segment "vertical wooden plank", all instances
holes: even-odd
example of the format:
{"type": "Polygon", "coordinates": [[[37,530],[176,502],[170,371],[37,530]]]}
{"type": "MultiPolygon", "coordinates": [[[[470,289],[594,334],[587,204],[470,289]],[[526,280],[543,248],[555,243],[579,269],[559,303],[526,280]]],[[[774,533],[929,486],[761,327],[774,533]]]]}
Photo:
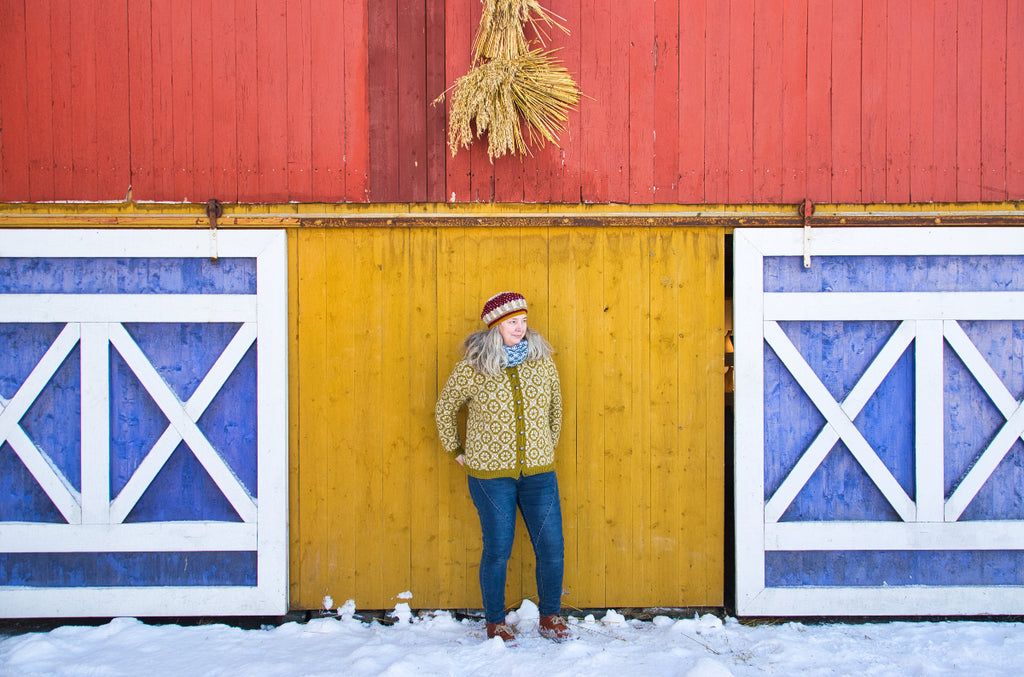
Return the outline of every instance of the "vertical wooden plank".
{"type": "Polygon", "coordinates": [[[782,21],[783,41],[782,73],[783,82],[782,142],[783,146],[782,163],[783,178],[782,189],[782,201],[790,203],[801,202],[807,195],[807,64],[809,57],[807,49],[807,4],[798,0],[784,0],[782,21]]]}
{"type": "Polygon", "coordinates": [[[95,6],[87,4],[71,3],[71,24],[74,28],[75,36],[71,44],[71,96],[74,103],[72,122],[72,156],[73,160],[72,193],[76,199],[89,201],[99,199],[96,168],[98,155],[97,118],[96,56],[98,35],[95,23],[95,6]]]}
{"type": "MultiPolygon", "coordinates": [[[[26,87],[27,101],[27,138],[34,140],[28,145],[26,171],[33,201],[54,200],[53,107],[52,48],[50,34],[50,2],[25,3],[24,12],[26,57],[25,81],[33,85],[26,87]]],[[[6,79],[7,73],[1,74],[6,79]]],[[[9,32],[10,27],[4,24],[9,32]]]]}
{"type": "Polygon", "coordinates": [[[679,154],[679,188],[677,201],[686,204],[701,204],[705,199],[704,165],[705,161],[706,95],[706,5],[705,0],[679,0],[680,14],[679,32],[679,130],[678,134],[679,154]]]}
{"type": "Polygon", "coordinates": [[[705,202],[715,204],[728,203],[729,174],[729,120],[732,113],[729,100],[729,70],[730,4],[707,0],[705,33],[706,39],[706,84],[704,136],[705,150],[704,166],[705,202]]]}
{"type": "Polygon", "coordinates": [[[344,81],[345,55],[348,43],[338,50],[337,37],[345,34],[343,4],[329,0],[312,0],[310,34],[312,99],[311,104],[312,179],[311,188],[314,202],[340,202],[345,200],[345,176],[346,168],[345,143],[345,105],[347,94],[344,81]]]}
{"type": "Polygon", "coordinates": [[[448,155],[445,120],[445,107],[441,105],[434,105],[433,101],[448,87],[445,80],[446,54],[445,25],[445,2],[437,0],[427,0],[425,12],[425,55],[426,67],[424,100],[425,116],[425,147],[426,201],[438,203],[446,201],[445,190],[446,167],[445,163],[448,155]]]}
{"type": "Polygon", "coordinates": [[[224,159],[214,154],[214,124],[221,114],[214,108],[213,53],[214,28],[212,0],[197,0],[192,3],[189,30],[191,49],[192,75],[191,90],[193,98],[189,115],[193,122],[192,144],[194,161],[193,182],[188,194],[193,202],[203,202],[212,198],[223,199],[214,192],[214,178],[217,173],[217,165],[222,164],[224,159]]]}
{"type": "Polygon", "coordinates": [[[981,18],[982,2],[959,2],[957,6],[956,89],[957,110],[956,115],[956,200],[964,202],[981,200],[981,183],[979,173],[981,165],[981,147],[982,131],[981,127],[982,75],[982,41],[981,18]]]}
{"type": "MultiPolygon", "coordinates": [[[[162,200],[175,200],[174,120],[172,87],[173,65],[171,2],[156,2],[151,4],[152,12],[150,24],[152,51],[151,55],[152,71],[152,117],[153,151],[151,160],[153,165],[153,182],[152,195],[147,199],[162,200]]],[[[139,39],[145,39],[145,35],[141,35],[139,39]]],[[[142,114],[149,112],[143,109],[142,114]]]]}
{"type": "MultiPolygon", "coordinates": [[[[317,593],[331,592],[339,603],[351,598],[361,605],[373,604],[371,600],[360,597],[356,551],[362,541],[358,514],[371,508],[359,493],[359,487],[371,478],[359,476],[355,463],[358,457],[370,452],[370,430],[356,416],[357,401],[364,395],[359,389],[360,367],[356,355],[356,332],[362,325],[352,320],[363,315],[359,310],[362,300],[351,275],[327,274],[325,299],[326,333],[322,357],[327,379],[323,447],[319,450],[323,457],[318,466],[325,476],[320,489],[321,539],[326,541],[322,558],[325,564],[324,578],[330,585],[317,593]]],[[[355,270],[362,255],[358,248],[357,233],[348,229],[327,230],[325,271],[355,270]]]]}
{"type": "Polygon", "coordinates": [[[650,282],[650,475],[649,552],[647,556],[647,584],[644,591],[653,599],[663,592],[665,600],[682,597],[682,589],[689,583],[679,575],[680,553],[682,546],[681,516],[679,508],[678,471],[680,412],[687,404],[681,401],[683,384],[680,379],[678,342],[680,330],[678,317],[685,305],[682,298],[682,282],[679,276],[679,261],[685,259],[684,250],[676,245],[681,241],[682,231],[675,229],[652,229],[649,237],[651,254],[650,282]]]}
{"type": "Polygon", "coordinates": [[[129,107],[128,92],[123,83],[128,66],[127,25],[127,0],[120,0],[101,4],[98,9],[97,32],[104,38],[98,43],[97,58],[97,102],[101,104],[97,114],[97,136],[100,141],[97,156],[97,182],[100,199],[112,199],[123,200],[126,196],[130,181],[130,158],[129,135],[126,131],[129,126],[129,107]]]}
{"type": "Polygon", "coordinates": [[[211,60],[211,81],[210,102],[212,109],[210,126],[212,137],[211,150],[212,156],[209,195],[224,202],[238,202],[238,148],[236,122],[238,117],[237,102],[235,97],[237,68],[235,47],[237,34],[234,3],[212,2],[210,23],[215,27],[219,48],[214,50],[211,60]]]}
{"type": "Polygon", "coordinates": [[[173,131],[171,148],[172,174],[171,185],[172,193],[168,197],[173,201],[199,201],[194,193],[195,187],[194,175],[196,170],[194,145],[195,121],[193,110],[194,94],[193,74],[194,70],[192,32],[192,3],[170,3],[169,17],[170,21],[170,62],[168,66],[170,73],[169,104],[171,127],[173,131]]]}
{"type": "Polygon", "coordinates": [[[862,168],[861,147],[861,79],[860,70],[850,66],[858,63],[861,57],[862,35],[862,9],[860,0],[838,0],[833,3],[832,92],[831,108],[833,117],[832,144],[833,202],[857,203],[861,198],[861,172],[862,168]]]}
{"type": "Polygon", "coordinates": [[[53,119],[54,193],[55,199],[70,199],[73,194],[71,188],[73,171],[71,133],[72,124],[71,89],[71,25],[69,0],[51,0],[51,26],[52,91],[53,119]]]}
{"type": "Polygon", "coordinates": [[[288,146],[287,51],[287,0],[257,0],[256,27],[256,67],[257,77],[256,98],[257,104],[259,202],[288,202],[288,146]]]}
{"type": "MultiPolygon", "coordinates": [[[[687,551],[694,582],[685,588],[687,603],[721,605],[724,586],[723,558],[724,536],[724,399],[724,290],[723,229],[695,229],[686,233],[686,250],[691,262],[679,261],[685,276],[684,293],[686,297],[703,301],[680,319],[681,337],[679,344],[681,382],[691,384],[679,397],[691,414],[680,412],[679,420],[689,422],[682,424],[680,448],[684,464],[695,472],[681,478],[689,506],[682,509],[683,550],[687,551]],[[681,378],[683,373],[690,373],[690,379],[681,378]],[[686,518],[687,514],[695,516],[696,520],[686,518]]],[[[687,580],[685,568],[681,576],[687,580]]]]}
{"type": "MultiPolygon", "coordinates": [[[[25,39],[25,16],[24,7],[13,3],[5,3],[0,6],[0,23],[7,27],[8,37],[0,43],[0,123],[12,130],[18,107],[18,93],[24,91],[26,50],[25,39]],[[22,64],[22,76],[17,77],[18,70],[15,65],[22,64]],[[19,88],[14,85],[19,81],[23,83],[19,88]]],[[[28,174],[18,170],[16,159],[20,150],[25,158],[29,156],[28,139],[18,138],[11,132],[0,136],[0,200],[15,201],[18,193],[29,195],[28,174]],[[21,182],[15,189],[16,182],[6,186],[7,179],[21,182]]],[[[23,120],[29,116],[27,100],[23,106],[23,120]]],[[[19,100],[26,100],[23,95],[19,100]]]]}
{"type": "Polygon", "coordinates": [[[576,507],[579,503],[579,480],[580,450],[577,443],[578,399],[578,338],[577,327],[578,307],[577,266],[574,230],[568,227],[552,229],[549,236],[548,305],[548,331],[546,335],[556,350],[554,359],[559,372],[563,404],[562,430],[556,453],[556,463],[563,516],[563,532],[565,544],[565,561],[563,606],[570,608],[581,608],[585,603],[580,595],[580,581],[591,576],[594,562],[579,560],[579,513],[576,507]]]}
{"type": "Polygon", "coordinates": [[[332,448],[328,425],[335,413],[330,405],[328,380],[333,363],[327,360],[330,335],[329,266],[326,257],[329,239],[323,229],[299,230],[296,235],[296,294],[295,344],[297,364],[293,379],[296,385],[295,432],[297,438],[298,490],[291,502],[300,526],[297,535],[293,535],[297,560],[291,569],[298,574],[299,598],[292,600],[292,607],[320,608],[324,594],[337,594],[338,565],[333,548],[344,535],[333,531],[335,508],[328,501],[344,504],[343,497],[330,491],[330,464],[332,448]]]}
{"type": "Polygon", "coordinates": [[[362,254],[355,260],[351,278],[353,301],[349,318],[354,327],[356,377],[353,419],[353,426],[358,420],[363,430],[360,441],[354,440],[349,452],[353,475],[359,479],[354,488],[354,505],[366,506],[367,510],[354,514],[358,539],[355,543],[355,594],[358,599],[383,600],[383,528],[383,468],[380,460],[385,456],[385,432],[383,411],[390,401],[385,397],[384,334],[383,286],[384,282],[384,235],[377,230],[364,230],[356,233],[356,245],[362,254]],[[352,320],[357,316],[361,317],[360,323],[352,320]]]}
{"type": "Polygon", "coordinates": [[[910,168],[910,68],[910,40],[907,34],[907,28],[911,23],[911,0],[891,0],[888,7],[887,21],[886,132],[886,201],[894,203],[906,203],[910,197],[909,182],[910,168]]]}
{"type": "Polygon", "coordinates": [[[725,413],[724,348],[725,344],[724,229],[705,229],[699,231],[698,259],[704,265],[691,267],[700,275],[703,292],[697,296],[703,299],[704,314],[693,333],[701,342],[701,347],[688,353],[699,365],[700,380],[694,387],[699,391],[706,392],[704,425],[696,441],[689,443],[703,449],[704,465],[704,481],[695,493],[704,495],[704,512],[702,537],[695,551],[702,553],[700,560],[704,578],[704,605],[719,606],[724,603],[725,573],[724,569],[725,469],[724,437],[725,413]]]}
{"type": "Polygon", "coordinates": [[[706,576],[703,569],[706,496],[702,496],[706,470],[706,452],[703,446],[705,413],[710,405],[711,391],[695,399],[689,394],[701,389],[704,375],[700,363],[701,335],[708,329],[703,326],[704,308],[711,300],[704,295],[699,231],[685,230],[677,240],[682,246],[677,249],[675,276],[680,280],[681,297],[678,309],[678,338],[673,345],[677,352],[680,399],[677,415],[677,454],[674,468],[675,490],[681,494],[674,507],[679,520],[676,527],[680,536],[678,575],[686,596],[701,599],[706,588],[706,576]]]}
{"type": "Polygon", "coordinates": [[[808,3],[807,24],[808,39],[807,44],[807,188],[806,196],[816,202],[832,202],[831,189],[832,178],[831,173],[831,106],[830,93],[833,83],[831,77],[832,67],[831,58],[832,11],[830,2],[808,3]]]}
{"type": "Polygon", "coordinates": [[[603,83],[606,99],[600,99],[608,102],[609,124],[605,132],[604,144],[605,164],[609,173],[608,192],[601,201],[615,203],[630,203],[629,180],[631,157],[629,145],[631,123],[628,97],[621,96],[622,82],[628,82],[630,74],[630,36],[628,30],[630,12],[638,3],[613,2],[609,2],[609,10],[606,18],[608,25],[611,77],[603,83]]]}
{"type": "Polygon", "coordinates": [[[630,319],[636,312],[630,301],[628,288],[636,283],[631,274],[630,265],[635,259],[629,247],[631,236],[626,230],[605,229],[601,234],[604,246],[603,267],[604,338],[602,342],[600,366],[603,373],[603,421],[604,439],[601,447],[603,476],[598,481],[604,488],[604,537],[606,541],[605,569],[618,573],[607,579],[605,604],[622,606],[635,597],[634,584],[642,582],[642,563],[636,555],[644,549],[644,542],[636,543],[634,539],[633,520],[634,507],[640,498],[631,480],[633,467],[640,462],[638,431],[634,424],[631,379],[640,375],[631,374],[632,329],[630,319]]]}
{"type": "MultiPolygon", "coordinates": [[[[561,181],[560,189],[556,184],[552,189],[552,201],[572,204],[581,202],[582,144],[583,129],[581,119],[581,107],[593,105],[594,102],[587,98],[588,92],[581,90],[583,95],[577,107],[568,112],[565,130],[559,140],[559,150],[555,152],[556,162],[552,170],[552,181],[556,182],[560,175],[561,181]]],[[[581,82],[582,59],[582,31],[581,21],[582,3],[577,0],[562,0],[552,3],[552,8],[565,19],[564,25],[570,31],[568,36],[553,36],[553,47],[561,50],[557,53],[579,86],[581,82]]]]}
{"type": "Polygon", "coordinates": [[[253,107],[252,102],[257,100],[257,84],[259,80],[257,52],[257,0],[235,0],[235,60],[236,68],[234,96],[235,100],[237,151],[237,200],[255,202],[260,200],[260,128],[258,122],[258,105],[253,107]]]}
{"type": "MultiPolygon", "coordinates": [[[[474,507],[468,497],[464,470],[447,456],[435,441],[435,452],[438,456],[438,566],[440,586],[439,598],[442,606],[457,606],[468,599],[479,600],[478,582],[470,573],[476,563],[467,560],[469,552],[466,534],[479,527],[474,507]]],[[[438,363],[436,389],[439,394],[459,357],[459,346],[469,329],[465,311],[465,303],[468,263],[464,245],[466,234],[465,229],[438,229],[437,273],[438,363]]]]}
{"type": "Polygon", "coordinates": [[[607,565],[609,542],[607,527],[604,455],[606,426],[604,349],[606,333],[604,288],[605,232],[597,229],[583,229],[572,232],[577,265],[576,276],[578,293],[576,321],[577,339],[576,364],[586,366],[577,370],[577,484],[576,488],[577,504],[569,508],[577,514],[577,561],[580,566],[588,566],[590,570],[577,581],[576,599],[592,601],[596,607],[605,604],[610,571],[607,565]]]}
{"type": "MultiPolygon", "coordinates": [[[[154,98],[152,8],[151,3],[131,3],[128,8],[128,38],[129,140],[131,151],[131,172],[130,179],[134,199],[150,199],[154,192],[154,98]]],[[[55,128],[55,142],[57,137],[55,128]]]]}
{"type": "Polygon", "coordinates": [[[286,167],[288,200],[295,202],[309,202],[313,200],[312,178],[313,166],[312,132],[310,119],[313,98],[312,87],[311,33],[312,24],[319,19],[311,14],[310,0],[288,0],[286,7],[284,36],[286,40],[286,73],[283,79],[286,95],[286,167]]]}
{"type": "Polygon", "coordinates": [[[31,199],[31,189],[27,169],[29,161],[27,78],[27,44],[25,7],[22,3],[7,2],[0,5],[0,22],[5,28],[5,37],[0,43],[0,122],[5,130],[0,139],[0,160],[2,167],[0,185],[4,201],[27,201],[31,199]]]}
{"type": "Polygon", "coordinates": [[[408,365],[411,423],[409,476],[416,479],[411,484],[409,493],[412,507],[410,518],[411,542],[410,552],[411,572],[409,577],[416,608],[440,606],[441,595],[439,531],[440,477],[439,465],[450,461],[439,451],[433,411],[439,392],[437,384],[439,379],[438,308],[436,284],[423,282],[437,280],[437,252],[438,228],[412,228],[409,233],[409,272],[405,291],[410,301],[407,335],[410,358],[408,365]]]}
{"type": "Polygon", "coordinates": [[[400,126],[405,120],[400,120],[398,61],[398,0],[385,0],[367,5],[368,15],[368,85],[369,131],[368,144],[371,159],[369,183],[372,200],[376,202],[401,202],[399,155],[401,144],[400,126]]]}
{"type": "MultiPolygon", "coordinates": [[[[469,186],[469,201],[478,202],[490,202],[495,199],[494,188],[495,175],[493,162],[491,163],[486,150],[488,140],[486,136],[476,140],[467,151],[470,159],[469,186]]],[[[470,28],[470,36],[474,35],[481,20],[483,4],[470,0],[469,4],[470,28]]],[[[468,72],[468,68],[464,72],[468,72]]]]}
{"type": "Polygon", "coordinates": [[[673,108],[668,100],[657,100],[655,96],[655,80],[654,75],[657,64],[657,44],[655,40],[655,2],[640,2],[636,3],[621,3],[628,8],[628,23],[619,26],[628,32],[628,114],[629,142],[627,159],[629,202],[633,204],[648,204],[654,202],[655,171],[654,166],[656,149],[655,138],[655,107],[673,108]]]}
{"type": "Polygon", "coordinates": [[[933,79],[934,87],[934,144],[935,188],[931,198],[937,201],[956,201],[957,94],[957,0],[935,0],[935,67],[933,79]]]}
{"type": "MultiPolygon", "coordinates": [[[[626,134],[625,128],[614,128],[609,109],[606,105],[582,105],[581,110],[581,131],[582,151],[581,201],[586,202],[609,202],[610,161],[607,156],[616,154],[617,148],[609,143],[610,139],[626,134]]],[[[609,56],[611,40],[609,25],[610,3],[606,0],[595,0],[591,3],[581,3],[580,42],[581,46],[580,89],[601,103],[622,93],[609,91],[609,83],[614,80],[609,56]]]]}
{"type": "Polygon", "coordinates": [[[125,200],[130,182],[130,152],[129,141],[128,90],[124,82],[128,67],[127,0],[97,4],[96,29],[102,40],[97,44],[96,57],[96,100],[99,105],[96,122],[96,135],[98,142],[96,157],[96,183],[99,200],[125,200]]]}
{"type": "Polygon", "coordinates": [[[1007,14],[1008,4],[1015,4],[1006,0],[984,0],[982,4],[981,27],[981,136],[980,165],[981,199],[985,201],[1000,201],[1008,199],[1006,188],[1006,170],[1007,162],[1006,141],[1007,119],[1018,115],[1007,104],[1007,90],[1018,85],[1007,81],[1007,14]]]}
{"type": "MultiPolygon", "coordinates": [[[[1006,149],[1007,199],[1011,199],[1024,194],[1024,116],[1016,115],[1007,115],[1006,124],[1007,145],[1006,149]]],[[[1015,83],[1024,81],[1024,3],[1010,2],[1007,5],[1007,38],[1006,75],[1007,83],[1015,83]]],[[[1006,111],[1024,111],[1024,88],[1013,86],[1006,86],[1006,111]]]]}
{"type": "Polygon", "coordinates": [[[678,200],[679,176],[680,76],[680,29],[679,2],[655,3],[653,25],[655,51],[653,81],[653,95],[658,103],[654,108],[653,133],[654,175],[652,203],[673,203],[678,200]]]}
{"type": "Polygon", "coordinates": [[[299,426],[300,394],[299,324],[298,320],[300,291],[299,278],[299,230],[291,230],[287,232],[288,280],[288,444],[289,448],[288,473],[288,486],[289,596],[289,605],[293,608],[298,607],[305,594],[305,583],[303,565],[306,555],[303,549],[304,543],[301,537],[307,526],[301,518],[300,509],[305,501],[300,500],[303,489],[300,479],[303,457],[301,430],[299,426]]]}
{"type": "Polygon", "coordinates": [[[345,126],[345,199],[353,202],[369,202],[369,147],[368,140],[370,136],[368,86],[368,14],[367,3],[356,0],[348,0],[344,5],[344,33],[346,37],[344,47],[344,81],[345,99],[344,104],[345,126]]]}
{"type": "Polygon", "coordinates": [[[753,63],[754,21],[753,0],[734,0],[730,3],[728,55],[728,86],[729,106],[728,139],[728,203],[749,203],[753,198],[753,179],[751,173],[753,149],[753,133],[754,121],[751,116],[754,107],[753,96],[753,63]]]}
{"type": "Polygon", "coordinates": [[[415,286],[422,283],[410,277],[410,238],[408,228],[373,230],[374,239],[380,241],[381,258],[378,264],[382,269],[379,305],[382,334],[379,341],[381,361],[381,397],[377,403],[381,428],[381,452],[374,464],[380,467],[381,486],[379,499],[380,533],[380,551],[374,553],[381,565],[382,606],[394,606],[400,594],[406,591],[417,592],[410,586],[413,566],[412,554],[413,486],[421,480],[420,474],[411,472],[415,466],[412,446],[417,427],[418,414],[427,415],[427,408],[414,407],[411,397],[412,364],[416,345],[424,343],[422,329],[410,323],[415,286]]]}
{"type": "Polygon", "coordinates": [[[917,202],[931,200],[935,190],[934,140],[934,128],[935,16],[934,0],[925,0],[912,3],[911,9],[910,56],[910,117],[911,121],[909,145],[910,161],[909,200],[917,202]]]}
{"type": "Polygon", "coordinates": [[[782,201],[783,159],[785,155],[783,143],[783,64],[784,58],[783,27],[783,5],[773,0],[756,0],[753,9],[754,16],[753,113],[752,150],[752,188],[754,201],[776,203],[782,201]]]}
{"type": "Polygon", "coordinates": [[[651,432],[650,347],[651,251],[648,245],[650,228],[631,232],[630,251],[635,260],[631,264],[633,281],[629,286],[629,302],[634,311],[629,316],[630,321],[629,332],[631,347],[629,371],[630,376],[633,425],[636,432],[633,443],[635,462],[630,467],[633,492],[630,503],[633,507],[632,528],[634,549],[639,545],[641,549],[635,571],[639,575],[633,586],[633,596],[646,604],[654,604],[659,597],[645,595],[650,578],[649,555],[653,546],[649,527],[652,513],[651,492],[651,432]]]}
{"type": "MultiPolygon", "coordinates": [[[[453,87],[457,79],[468,73],[471,63],[471,43],[475,26],[471,25],[470,12],[472,0],[445,2],[445,89],[453,87]]],[[[467,149],[458,149],[455,155],[451,157],[449,148],[446,163],[446,186],[444,198],[445,202],[468,201],[470,196],[470,155],[467,149]]],[[[444,102],[445,118],[450,124],[451,96],[447,95],[444,102]]]]}

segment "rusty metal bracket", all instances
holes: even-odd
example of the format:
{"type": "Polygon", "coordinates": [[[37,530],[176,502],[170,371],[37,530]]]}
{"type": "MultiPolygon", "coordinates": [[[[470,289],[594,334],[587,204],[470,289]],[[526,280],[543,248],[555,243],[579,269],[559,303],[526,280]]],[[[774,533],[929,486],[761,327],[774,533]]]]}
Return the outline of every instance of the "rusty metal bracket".
{"type": "Polygon", "coordinates": [[[811,268],[811,255],[810,251],[811,239],[811,229],[810,220],[814,213],[814,204],[810,199],[806,199],[800,204],[799,211],[803,219],[803,264],[804,268],[811,268]]]}
{"type": "Polygon", "coordinates": [[[212,264],[217,264],[219,259],[217,237],[217,221],[223,214],[223,206],[217,199],[209,199],[206,205],[206,214],[209,220],[210,234],[210,259],[212,264]]]}

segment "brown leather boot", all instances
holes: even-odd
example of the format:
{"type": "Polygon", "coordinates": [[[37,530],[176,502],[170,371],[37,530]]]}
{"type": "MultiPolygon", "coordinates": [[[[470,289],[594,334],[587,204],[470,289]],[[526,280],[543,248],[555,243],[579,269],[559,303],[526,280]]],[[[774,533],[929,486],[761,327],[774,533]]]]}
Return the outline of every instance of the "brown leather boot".
{"type": "Polygon", "coordinates": [[[499,624],[487,622],[485,623],[487,639],[498,637],[508,645],[514,645],[516,641],[514,630],[508,624],[502,623],[499,624]]]}
{"type": "Polygon", "coordinates": [[[539,632],[541,636],[558,643],[564,642],[575,638],[575,634],[563,619],[557,615],[545,615],[540,617],[539,632]]]}

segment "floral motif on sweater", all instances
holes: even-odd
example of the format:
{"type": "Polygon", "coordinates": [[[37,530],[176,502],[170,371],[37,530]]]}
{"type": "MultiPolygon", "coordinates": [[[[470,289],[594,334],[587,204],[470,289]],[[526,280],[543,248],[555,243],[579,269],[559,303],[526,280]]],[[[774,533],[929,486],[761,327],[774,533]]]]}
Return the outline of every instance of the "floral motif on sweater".
{"type": "Polygon", "coordinates": [[[553,360],[549,359],[528,361],[516,367],[504,369],[497,378],[489,378],[476,371],[464,360],[457,364],[443,389],[435,408],[435,418],[443,448],[454,457],[464,453],[467,471],[471,476],[483,479],[537,474],[554,470],[554,452],[561,430],[562,405],[558,373],[553,360]],[[464,404],[468,410],[465,445],[460,441],[457,424],[457,413],[464,404]]]}

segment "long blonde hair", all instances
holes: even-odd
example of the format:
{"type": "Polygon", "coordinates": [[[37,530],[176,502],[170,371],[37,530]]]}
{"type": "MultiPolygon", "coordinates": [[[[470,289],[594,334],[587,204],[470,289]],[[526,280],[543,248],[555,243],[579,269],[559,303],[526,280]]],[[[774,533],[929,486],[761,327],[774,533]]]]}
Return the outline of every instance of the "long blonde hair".
{"type": "MultiPolygon", "coordinates": [[[[462,344],[464,358],[473,369],[490,378],[497,377],[507,365],[507,358],[502,338],[496,324],[494,327],[477,331],[469,335],[462,344]]],[[[534,329],[527,327],[524,339],[528,344],[526,360],[530,361],[546,359],[554,353],[550,343],[534,329]]]]}

